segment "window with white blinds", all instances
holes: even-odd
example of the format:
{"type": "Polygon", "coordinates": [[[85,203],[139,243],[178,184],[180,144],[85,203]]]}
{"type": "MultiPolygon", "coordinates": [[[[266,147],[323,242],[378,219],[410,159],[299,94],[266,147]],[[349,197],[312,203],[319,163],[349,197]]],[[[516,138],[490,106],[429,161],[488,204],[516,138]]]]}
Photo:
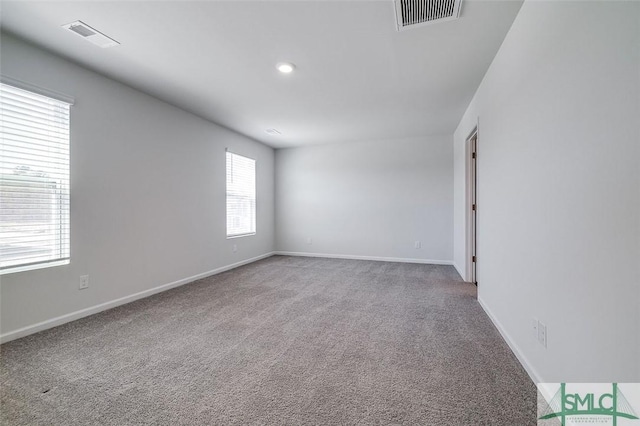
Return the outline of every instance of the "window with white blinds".
{"type": "Polygon", "coordinates": [[[255,160],[226,151],[226,198],[227,220],[227,237],[234,237],[255,234],[256,230],[256,164],[255,160]]]}
{"type": "Polygon", "coordinates": [[[70,256],[69,145],[69,126],[70,104],[0,82],[0,273],[5,273],[67,263],[70,256]]]}

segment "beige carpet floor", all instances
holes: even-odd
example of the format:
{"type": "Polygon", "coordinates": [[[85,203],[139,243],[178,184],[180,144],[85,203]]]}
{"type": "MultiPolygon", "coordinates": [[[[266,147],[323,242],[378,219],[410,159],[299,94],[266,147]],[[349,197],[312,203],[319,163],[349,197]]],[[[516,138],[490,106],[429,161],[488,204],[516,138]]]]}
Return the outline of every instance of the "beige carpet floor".
{"type": "Polygon", "coordinates": [[[476,301],[476,287],[463,282],[452,267],[381,262],[276,256],[0,346],[0,419],[3,425],[136,425],[309,424],[344,425],[359,424],[458,425],[536,425],[536,388],[476,301]]]}

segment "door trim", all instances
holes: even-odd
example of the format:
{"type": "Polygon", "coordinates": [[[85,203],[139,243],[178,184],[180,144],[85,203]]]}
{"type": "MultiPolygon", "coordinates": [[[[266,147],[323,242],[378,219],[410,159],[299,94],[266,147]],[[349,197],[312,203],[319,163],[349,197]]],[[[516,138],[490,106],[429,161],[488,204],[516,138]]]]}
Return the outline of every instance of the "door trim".
{"type": "Polygon", "coordinates": [[[465,216],[466,224],[465,247],[466,281],[475,283],[477,286],[477,234],[478,210],[477,189],[478,139],[478,125],[476,125],[465,141],[465,216]],[[473,148],[473,142],[475,138],[475,167],[474,169],[473,148]],[[475,223],[473,207],[474,201],[476,205],[475,216],[475,223]],[[476,256],[476,261],[474,266],[473,256],[476,256]]]}

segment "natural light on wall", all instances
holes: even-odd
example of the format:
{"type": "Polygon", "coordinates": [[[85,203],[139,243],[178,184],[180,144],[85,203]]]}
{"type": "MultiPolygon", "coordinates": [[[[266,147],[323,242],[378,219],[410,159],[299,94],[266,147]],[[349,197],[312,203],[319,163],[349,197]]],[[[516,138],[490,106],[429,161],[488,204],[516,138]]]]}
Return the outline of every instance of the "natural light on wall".
{"type": "Polygon", "coordinates": [[[255,234],[256,230],[256,164],[255,160],[226,151],[226,197],[227,219],[227,237],[235,237],[255,234]]]}
{"type": "Polygon", "coordinates": [[[0,273],[7,273],[67,263],[70,257],[69,145],[69,118],[70,104],[65,102],[2,83],[0,87],[0,273]]]}

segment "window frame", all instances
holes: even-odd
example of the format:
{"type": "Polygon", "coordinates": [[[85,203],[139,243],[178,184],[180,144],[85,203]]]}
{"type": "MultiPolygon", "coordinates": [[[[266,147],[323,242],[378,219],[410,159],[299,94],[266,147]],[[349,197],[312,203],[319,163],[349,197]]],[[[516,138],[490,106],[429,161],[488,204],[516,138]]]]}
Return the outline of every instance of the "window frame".
{"type": "Polygon", "coordinates": [[[233,239],[256,235],[257,231],[257,197],[258,199],[257,190],[257,176],[258,164],[257,159],[233,152],[227,148],[225,151],[225,229],[226,239],[233,239]],[[229,171],[228,169],[229,165],[228,161],[229,155],[239,157],[245,160],[251,160],[253,163],[253,199],[249,201],[252,208],[252,223],[253,227],[252,231],[242,233],[232,234],[229,233],[229,184],[228,179],[229,171]]]}
{"type": "MultiPolygon", "coordinates": [[[[48,233],[46,243],[34,247],[52,247],[51,260],[15,259],[22,262],[11,265],[0,266],[0,275],[4,275],[65,265],[71,263],[71,192],[70,182],[71,172],[71,154],[70,150],[71,140],[71,107],[76,103],[72,97],[2,75],[0,81],[3,86],[7,86],[15,91],[23,91],[36,97],[44,97],[59,104],[66,104],[67,113],[64,117],[67,122],[66,129],[67,133],[61,145],[57,143],[50,148],[56,150],[62,149],[62,158],[66,160],[65,167],[60,168],[62,175],[51,180],[60,186],[51,193],[57,200],[49,204],[53,209],[55,218],[50,225],[59,230],[52,233],[48,233]]],[[[19,147],[26,157],[35,155],[29,152],[33,148],[29,147],[31,136],[24,136],[27,141],[25,147],[19,147]]],[[[21,175],[14,172],[14,174],[0,173],[4,178],[11,179],[21,175]]],[[[30,114],[26,113],[22,115],[15,115],[20,120],[29,121],[30,114]]],[[[52,157],[45,156],[45,164],[51,161],[61,154],[58,152],[52,157]]],[[[34,174],[30,179],[34,184],[39,179],[45,179],[34,174]]],[[[3,141],[5,136],[4,130],[0,134],[3,141]]],[[[7,148],[11,149],[14,145],[7,143],[7,148]]],[[[0,150],[4,151],[4,142],[0,150]]],[[[55,121],[55,117],[47,120],[55,121]]],[[[44,180],[39,184],[47,184],[44,180]]]]}

